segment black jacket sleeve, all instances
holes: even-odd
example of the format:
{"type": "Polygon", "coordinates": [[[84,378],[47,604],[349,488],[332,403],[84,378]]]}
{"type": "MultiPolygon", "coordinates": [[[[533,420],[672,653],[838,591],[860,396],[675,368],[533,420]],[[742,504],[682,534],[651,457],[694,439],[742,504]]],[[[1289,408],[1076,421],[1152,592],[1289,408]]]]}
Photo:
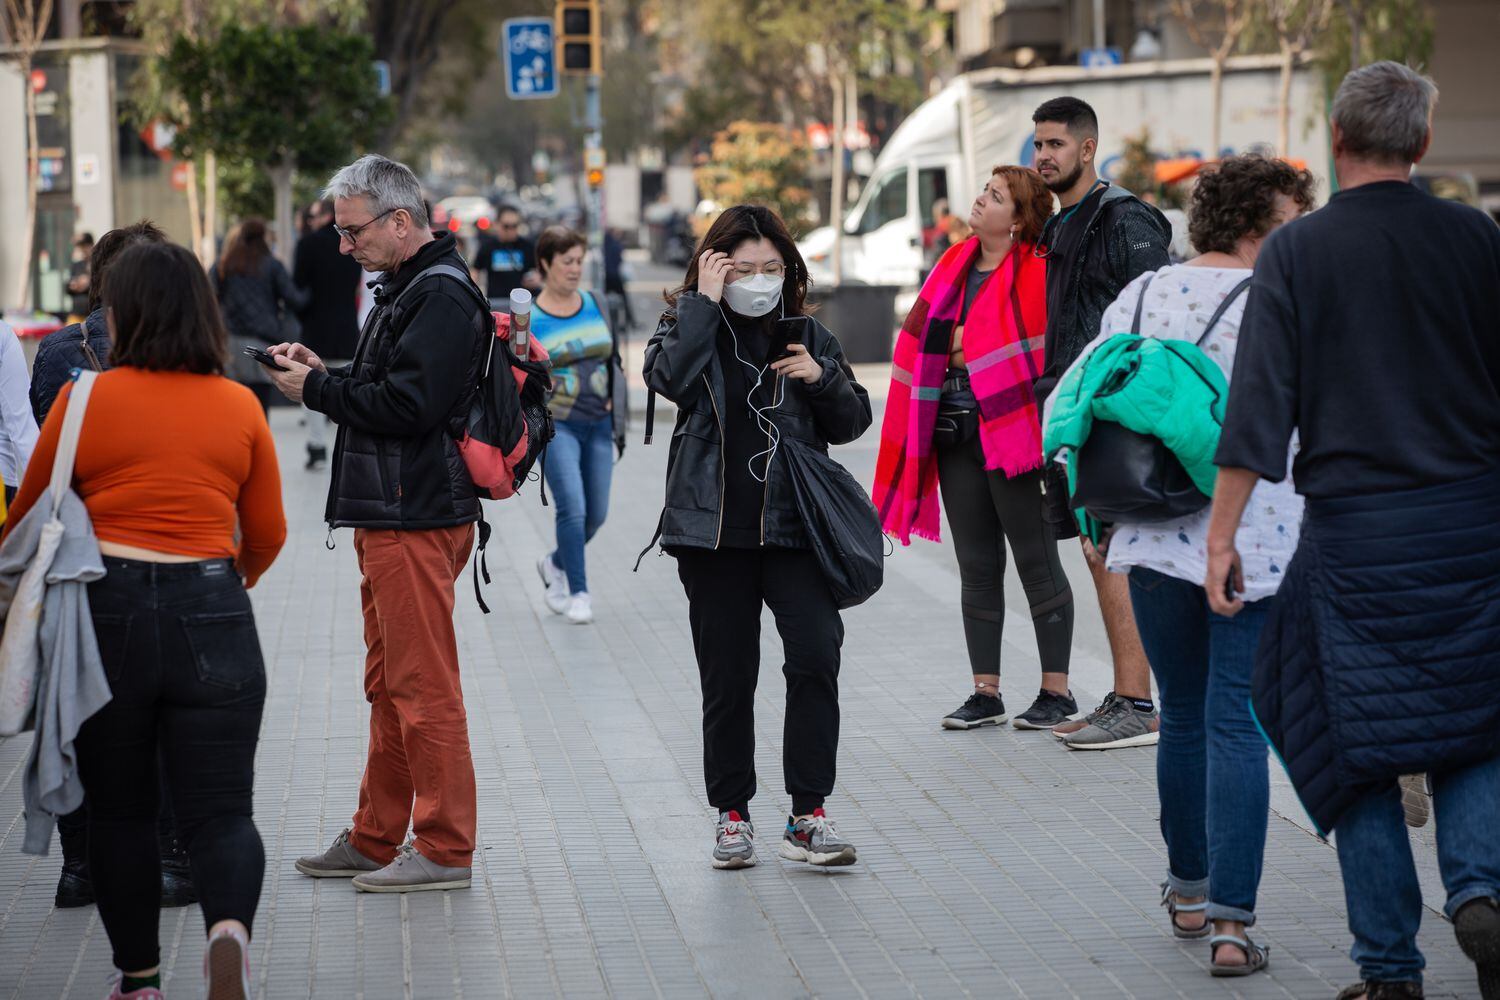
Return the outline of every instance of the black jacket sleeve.
{"type": "Polygon", "coordinates": [[[704,373],[716,348],[716,337],[722,315],[716,303],[697,292],[687,292],[679,297],[675,313],[665,313],[647,345],[644,364],[644,376],[648,388],[681,406],[693,400],[704,387],[700,376],[704,373]]]}
{"type": "Polygon", "coordinates": [[[486,327],[475,303],[467,296],[451,293],[440,286],[414,294],[407,311],[407,323],[393,346],[386,377],[379,382],[357,382],[351,378],[315,371],[308,374],[303,397],[309,408],[326,414],[335,422],[370,434],[407,437],[430,430],[448,417],[466,388],[466,377],[486,327]]]}
{"type": "Polygon", "coordinates": [[[1111,272],[1121,290],[1141,274],[1157,270],[1170,264],[1169,248],[1171,237],[1170,226],[1158,210],[1135,199],[1120,202],[1106,234],[1106,249],[1111,272]]]}
{"type": "Polygon", "coordinates": [[[837,445],[849,443],[861,436],[872,422],[872,407],[866,389],[858,383],[843,354],[841,345],[831,333],[820,349],[820,361],[824,369],[823,379],[808,387],[807,391],[819,432],[829,444],[837,445]]]}

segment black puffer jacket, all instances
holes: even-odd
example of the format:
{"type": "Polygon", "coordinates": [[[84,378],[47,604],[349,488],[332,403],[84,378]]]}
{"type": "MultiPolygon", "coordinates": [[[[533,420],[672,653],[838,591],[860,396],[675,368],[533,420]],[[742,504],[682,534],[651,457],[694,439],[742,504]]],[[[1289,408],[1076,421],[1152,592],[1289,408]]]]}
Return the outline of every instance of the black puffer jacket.
{"type": "Polygon", "coordinates": [[[48,413],[63,385],[67,384],[72,370],[76,368],[99,371],[108,370],[111,344],[104,310],[100,308],[89,314],[83,323],[70,325],[47,335],[40,344],[33,365],[29,395],[34,416],[39,427],[43,425],[48,413]]]}
{"type": "Polygon", "coordinates": [[[455,279],[442,275],[427,277],[393,309],[394,300],[415,274],[436,263],[451,264],[467,274],[467,264],[457,252],[453,235],[445,233],[377,283],[375,307],[367,318],[352,365],[326,373],[310,372],[303,397],[308,408],[327,414],[338,425],[326,517],[330,526],[412,530],[452,527],[477,520],[480,512],[475,488],[455,444],[472,400],[491,326],[478,289],[460,287],[455,279]]]}
{"type": "MultiPolygon", "coordinates": [[[[1145,271],[1154,271],[1168,265],[1171,228],[1164,215],[1123,188],[1113,184],[1106,189],[1087,225],[1074,260],[1061,314],[1049,316],[1045,341],[1045,368],[1035,387],[1039,401],[1044,400],[1069,366],[1099,333],[1103,314],[1129,283],[1145,271]]],[[[1059,265],[1060,261],[1048,260],[1049,268],[1059,265]]]]}
{"type": "MultiPolygon", "coordinates": [[[[646,348],[644,374],[649,388],[677,404],[678,412],[668,458],[665,505],[659,526],[662,546],[717,548],[721,539],[723,498],[722,415],[727,412],[724,376],[716,345],[723,318],[717,304],[695,291],[680,296],[675,313],[665,314],[646,348]]],[[[799,379],[786,380],[784,401],[768,414],[785,438],[794,438],[825,452],[830,444],[845,444],[858,438],[872,423],[872,409],[866,390],[857,383],[834,334],[811,317],[805,318],[802,342],[824,367],[824,378],[814,386],[799,379]]],[[[806,537],[780,452],[768,469],[763,520],[764,546],[806,546],[806,537]]]]}

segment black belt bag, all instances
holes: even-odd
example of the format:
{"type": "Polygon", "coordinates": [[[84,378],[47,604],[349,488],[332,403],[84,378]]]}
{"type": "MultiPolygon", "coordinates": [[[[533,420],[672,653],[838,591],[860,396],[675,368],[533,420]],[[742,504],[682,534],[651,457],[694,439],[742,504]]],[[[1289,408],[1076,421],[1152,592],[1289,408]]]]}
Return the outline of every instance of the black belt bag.
{"type": "Polygon", "coordinates": [[[945,379],[934,426],[934,445],[939,448],[951,448],[968,443],[978,437],[979,425],[978,404],[971,391],[969,375],[965,372],[945,379]]]}

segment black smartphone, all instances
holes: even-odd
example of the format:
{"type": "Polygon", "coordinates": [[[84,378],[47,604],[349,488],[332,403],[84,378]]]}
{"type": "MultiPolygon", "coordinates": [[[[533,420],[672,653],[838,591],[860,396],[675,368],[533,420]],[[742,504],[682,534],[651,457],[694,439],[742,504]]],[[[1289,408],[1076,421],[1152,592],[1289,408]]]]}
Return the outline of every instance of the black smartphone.
{"type": "Polygon", "coordinates": [[[768,361],[775,361],[785,357],[790,353],[789,348],[791,344],[802,342],[802,331],[804,325],[800,317],[781,319],[775,322],[772,327],[770,349],[768,356],[768,361]]]}
{"type": "Polygon", "coordinates": [[[277,362],[274,356],[267,351],[261,348],[253,346],[247,346],[242,349],[244,355],[258,362],[264,366],[281,370],[281,366],[277,362]]]}

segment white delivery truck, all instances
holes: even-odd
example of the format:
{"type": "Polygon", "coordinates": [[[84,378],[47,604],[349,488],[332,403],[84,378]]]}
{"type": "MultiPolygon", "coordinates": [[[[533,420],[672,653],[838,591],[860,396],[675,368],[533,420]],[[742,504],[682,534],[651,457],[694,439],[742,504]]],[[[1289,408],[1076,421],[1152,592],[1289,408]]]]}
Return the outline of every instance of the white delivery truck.
{"type": "MultiPolygon", "coordinates": [[[[947,199],[950,211],[964,219],[995,164],[1032,164],[1033,112],[1044,100],[1065,94],[1080,97],[1094,108],[1100,121],[1099,171],[1107,180],[1117,177],[1125,142],[1148,128],[1153,151],[1166,158],[1207,158],[1212,135],[1209,59],[1133,63],[1100,69],[1050,67],[1032,70],[990,69],[963,74],[912,112],[881,150],[864,191],[845,219],[843,279],[848,282],[916,287],[924,266],[923,229],[932,225],[934,201],[947,199]]],[[[1274,55],[1231,58],[1224,77],[1221,140],[1226,153],[1259,146],[1274,147],[1278,131],[1279,60],[1274,55]]],[[[1320,198],[1328,195],[1328,134],[1322,86],[1314,68],[1295,69],[1291,86],[1290,153],[1318,176],[1320,198]]],[[[831,279],[832,227],[813,230],[799,245],[815,283],[827,285],[831,279]]]]}

